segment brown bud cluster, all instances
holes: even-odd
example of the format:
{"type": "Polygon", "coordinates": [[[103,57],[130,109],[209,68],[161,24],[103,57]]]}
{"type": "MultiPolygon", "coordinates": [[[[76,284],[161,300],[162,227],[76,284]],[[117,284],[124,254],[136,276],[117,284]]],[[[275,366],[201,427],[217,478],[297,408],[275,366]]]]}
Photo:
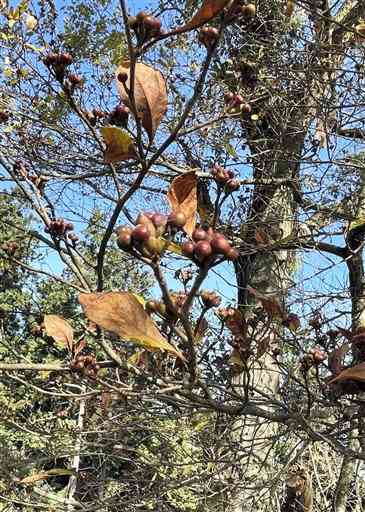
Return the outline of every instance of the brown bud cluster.
{"type": "Polygon", "coordinates": [[[240,182],[233,176],[235,176],[233,172],[222,167],[217,164],[211,169],[211,174],[215,181],[220,187],[224,187],[225,192],[228,194],[238,190],[240,187],[240,182]]]}
{"type": "Polygon", "coordinates": [[[98,365],[94,354],[87,355],[80,355],[76,356],[74,360],[71,362],[70,367],[72,371],[79,374],[84,377],[87,377],[94,380],[96,379],[100,368],[99,363],[98,365]]]}
{"type": "Polygon", "coordinates": [[[232,261],[236,260],[239,255],[238,251],[231,246],[230,243],[224,235],[214,231],[211,227],[207,230],[200,228],[196,228],[193,233],[191,241],[187,241],[182,244],[182,251],[184,255],[189,257],[198,264],[202,263],[213,262],[219,257],[232,261]]]}
{"type": "Polygon", "coordinates": [[[1,245],[1,249],[9,256],[14,256],[19,247],[17,243],[14,241],[9,241],[7,242],[6,242],[1,245]]]}
{"type": "Polygon", "coordinates": [[[242,95],[233,93],[234,92],[229,92],[225,94],[224,98],[225,104],[226,104],[228,109],[236,113],[240,112],[243,114],[250,114],[252,111],[250,104],[246,102],[242,95]]]}
{"type": "Polygon", "coordinates": [[[138,215],[135,227],[127,226],[122,226],[117,229],[117,244],[119,248],[125,251],[136,251],[146,257],[159,257],[165,250],[167,246],[167,241],[163,237],[165,234],[174,233],[185,225],[186,221],[186,216],[182,213],[173,213],[167,216],[158,212],[146,212],[138,215]]]}
{"type": "Polygon", "coordinates": [[[207,49],[211,48],[219,38],[219,32],[217,28],[204,26],[200,31],[199,34],[199,42],[204,45],[207,49]]]}
{"type": "Polygon", "coordinates": [[[135,16],[130,16],[128,19],[128,23],[129,27],[133,30],[137,38],[138,44],[142,44],[151,39],[158,37],[163,34],[162,25],[161,20],[154,16],[143,11],[141,11],[135,16]]]}
{"type": "Polygon", "coordinates": [[[84,80],[80,76],[76,74],[70,73],[68,75],[64,85],[71,95],[76,88],[80,88],[83,86],[84,80]]]}
{"type": "MultiPolygon", "coordinates": [[[[146,302],[145,308],[148,313],[155,313],[161,316],[165,316],[171,319],[173,318],[173,313],[175,313],[168,308],[165,304],[163,300],[152,299],[146,302]]],[[[169,295],[172,303],[176,311],[179,312],[183,307],[187,298],[187,294],[182,291],[178,292],[170,291],[169,295]]]]}
{"type": "Polygon", "coordinates": [[[70,241],[73,246],[76,247],[76,246],[79,241],[79,237],[73,232],[69,232],[71,233],[68,233],[67,237],[70,241]]]}
{"type": "Polygon", "coordinates": [[[307,372],[311,367],[320,365],[320,364],[324,362],[327,357],[327,356],[324,351],[317,347],[311,349],[305,354],[301,360],[301,368],[303,372],[307,372]]]}
{"type": "Polygon", "coordinates": [[[72,231],[74,229],[74,225],[70,222],[68,222],[63,219],[57,219],[50,221],[50,222],[44,229],[45,232],[57,237],[65,235],[68,231],[72,231]]]}
{"type": "Polygon", "coordinates": [[[69,53],[63,52],[61,53],[50,53],[45,57],[43,61],[46,66],[50,69],[52,69],[56,77],[59,81],[63,81],[65,74],[65,69],[73,63],[73,57],[69,53]]]}
{"type": "Polygon", "coordinates": [[[117,105],[111,112],[109,116],[109,124],[119,126],[126,128],[128,124],[128,122],[130,111],[128,107],[122,103],[118,105],[117,105]]]}
{"type": "Polygon", "coordinates": [[[205,308],[209,309],[214,307],[218,307],[221,303],[221,297],[217,294],[215,292],[211,292],[207,290],[202,290],[200,294],[201,299],[205,307],[205,308]]]}

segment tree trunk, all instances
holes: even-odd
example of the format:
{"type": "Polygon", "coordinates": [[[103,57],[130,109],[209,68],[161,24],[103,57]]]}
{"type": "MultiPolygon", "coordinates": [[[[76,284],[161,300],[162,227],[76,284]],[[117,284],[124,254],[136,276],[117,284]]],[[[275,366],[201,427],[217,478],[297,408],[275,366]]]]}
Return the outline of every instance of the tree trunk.
{"type": "MultiPolygon", "coordinates": [[[[258,306],[257,302],[248,292],[248,287],[253,287],[259,294],[274,295],[283,305],[289,287],[293,253],[286,250],[275,251],[263,250],[258,243],[259,237],[264,237],[272,243],[292,237],[295,228],[296,204],[292,183],[297,178],[298,164],[304,138],[303,120],[287,124],[288,130],[279,132],[282,136],[274,139],[272,129],[262,137],[262,133],[256,133],[257,141],[252,133],[249,142],[255,166],[254,176],[259,184],[265,180],[270,184],[257,185],[254,191],[249,219],[242,227],[243,235],[243,253],[236,266],[239,305],[245,316],[251,319],[249,337],[255,339],[257,347],[265,341],[270,347],[264,356],[249,363],[250,399],[259,399],[262,394],[275,398],[278,389],[279,375],[275,360],[271,355],[276,343],[275,327],[269,318],[255,320],[255,312],[258,306]],[[249,248],[252,254],[244,255],[245,247],[249,248]]],[[[275,474],[275,470],[271,463],[272,437],[275,433],[275,426],[256,419],[245,418],[237,421],[234,428],[236,439],[240,444],[240,483],[233,498],[230,512],[261,512],[272,508],[272,499],[267,484],[275,474]]],[[[243,372],[233,378],[234,389],[243,395],[247,374],[243,372]]]]}

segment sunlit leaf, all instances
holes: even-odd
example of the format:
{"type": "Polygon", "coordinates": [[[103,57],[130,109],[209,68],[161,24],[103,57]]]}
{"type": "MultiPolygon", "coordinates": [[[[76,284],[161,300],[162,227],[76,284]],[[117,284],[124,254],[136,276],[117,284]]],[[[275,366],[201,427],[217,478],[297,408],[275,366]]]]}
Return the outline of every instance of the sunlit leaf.
{"type": "Polygon", "coordinates": [[[196,28],[201,26],[209,21],[218,15],[230,2],[230,0],[205,0],[200,8],[193,17],[187,24],[179,29],[183,31],[196,28]]]}
{"type": "Polygon", "coordinates": [[[92,293],[79,295],[79,301],[87,318],[101,327],[109,331],[119,335],[123,339],[136,343],[151,351],[164,350],[184,359],[183,355],[169,343],[165,339],[161,334],[153,321],[133,294],[125,292],[112,292],[108,293],[92,293]]]}
{"type": "Polygon", "coordinates": [[[173,212],[181,212],[185,214],[187,221],[183,228],[187,234],[191,235],[195,228],[196,223],[197,203],[197,179],[195,171],[191,171],[175,178],[171,184],[167,194],[167,198],[173,212]]]}
{"type": "Polygon", "coordinates": [[[50,477],[56,476],[67,475],[71,476],[75,474],[73,470],[61,468],[59,469],[55,468],[47,471],[43,471],[38,473],[35,473],[29,476],[24,478],[18,482],[19,484],[28,485],[32,484],[39,481],[44,480],[50,477]]]}
{"type": "Polygon", "coordinates": [[[33,31],[36,28],[37,24],[37,20],[33,15],[29,14],[26,16],[25,23],[25,24],[27,28],[29,31],[33,31]]]}
{"type": "Polygon", "coordinates": [[[106,126],[101,128],[101,133],[107,148],[104,153],[104,159],[105,163],[113,163],[133,158],[135,158],[136,155],[131,137],[126,130],[113,126],[106,126]]]}

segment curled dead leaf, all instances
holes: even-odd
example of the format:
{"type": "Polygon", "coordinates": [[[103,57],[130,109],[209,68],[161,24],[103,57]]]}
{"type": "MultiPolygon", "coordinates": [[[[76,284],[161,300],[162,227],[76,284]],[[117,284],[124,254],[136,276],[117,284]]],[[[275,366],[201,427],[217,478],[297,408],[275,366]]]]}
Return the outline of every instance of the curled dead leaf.
{"type": "Polygon", "coordinates": [[[101,327],[120,336],[122,338],[140,345],[151,351],[164,350],[184,360],[184,356],[163,337],[156,326],[139,301],[133,294],[125,292],[112,292],[108,293],[91,293],[79,295],[79,301],[87,318],[101,327]]]}
{"type": "Polygon", "coordinates": [[[175,178],[171,184],[167,194],[167,198],[173,212],[183,212],[187,220],[183,228],[186,233],[191,236],[191,235],[195,228],[196,223],[197,203],[197,179],[195,171],[191,171],[175,178]]]}
{"type": "Polygon", "coordinates": [[[65,346],[72,353],[73,345],[74,333],[73,329],[69,323],[61,317],[56,315],[45,315],[44,320],[44,324],[47,335],[51,337],[64,348],[65,346]]]}
{"type": "Polygon", "coordinates": [[[202,5],[200,9],[196,12],[192,19],[185,25],[178,30],[180,31],[185,31],[194,29],[199,27],[206,23],[218,15],[230,2],[230,0],[205,0],[202,5]]]}
{"type": "MultiPolygon", "coordinates": [[[[167,110],[167,93],[165,80],[161,73],[153,68],[142,63],[136,63],[135,67],[134,82],[134,100],[138,116],[140,119],[143,127],[147,133],[151,144],[157,129],[161,121],[167,110]]],[[[125,104],[132,110],[133,110],[130,98],[127,92],[131,87],[130,79],[131,71],[129,61],[123,61],[116,71],[116,77],[121,74],[127,74],[128,78],[126,83],[122,83],[117,79],[117,86],[118,92],[125,104]]]]}

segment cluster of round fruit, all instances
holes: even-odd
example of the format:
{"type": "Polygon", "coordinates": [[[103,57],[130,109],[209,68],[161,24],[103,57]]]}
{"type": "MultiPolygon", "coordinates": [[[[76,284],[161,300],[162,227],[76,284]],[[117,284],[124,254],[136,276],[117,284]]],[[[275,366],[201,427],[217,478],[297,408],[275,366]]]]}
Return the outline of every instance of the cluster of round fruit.
{"type": "Polygon", "coordinates": [[[218,307],[221,303],[221,298],[217,293],[206,290],[201,290],[200,295],[201,299],[206,309],[209,309],[214,307],[218,307]]]}
{"type": "Polygon", "coordinates": [[[52,236],[59,237],[63,236],[67,234],[68,239],[75,245],[79,241],[79,237],[71,231],[75,228],[74,227],[73,223],[66,221],[63,219],[55,219],[50,222],[44,229],[45,232],[51,234],[52,236]]]}
{"type": "Polygon", "coordinates": [[[19,247],[17,243],[13,241],[10,241],[6,242],[1,245],[1,249],[9,256],[14,256],[14,255],[19,247]]]}
{"type": "Polygon", "coordinates": [[[122,226],[117,229],[117,244],[120,249],[127,251],[136,250],[143,255],[149,257],[158,256],[162,254],[166,248],[167,244],[166,240],[160,238],[167,230],[174,233],[185,225],[186,221],[186,217],[182,212],[172,213],[168,216],[156,212],[152,213],[140,213],[135,227],[127,226],[122,226]]]}
{"type": "Polygon", "coordinates": [[[70,368],[73,372],[78,373],[83,376],[92,379],[96,379],[100,368],[99,364],[97,364],[96,359],[94,354],[87,355],[78,355],[70,364],[70,368]]]}
{"type": "Polygon", "coordinates": [[[327,357],[324,351],[317,347],[310,349],[303,357],[301,361],[301,366],[303,371],[307,371],[313,366],[317,366],[324,362],[327,357]]]}
{"type": "Polygon", "coordinates": [[[63,81],[65,74],[65,69],[73,63],[73,58],[71,54],[65,52],[57,53],[50,53],[44,58],[43,62],[48,68],[52,69],[56,77],[59,81],[63,81]]]}
{"type": "Polygon", "coordinates": [[[73,73],[69,73],[71,74],[68,74],[67,79],[64,84],[65,87],[68,92],[71,93],[73,92],[75,88],[79,87],[79,88],[83,86],[84,81],[81,76],[78,75],[73,73]]]}
{"type": "Polygon", "coordinates": [[[61,236],[74,229],[74,225],[70,222],[66,221],[63,219],[59,218],[51,221],[50,222],[44,229],[45,232],[57,236],[61,236]]]}
{"type": "Polygon", "coordinates": [[[227,193],[231,193],[238,190],[240,187],[240,182],[233,176],[235,176],[233,172],[222,167],[217,164],[211,169],[211,174],[215,181],[219,186],[223,186],[226,192],[227,193]]]}
{"type": "Polygon", "coordinates": [[[224,97],[225,104],[227,105],[228,109],[233,111],[236,112],[241,112],[248,115],[252,112],[252,109],[249,103],[246,102],[242,95],[231,92],[227,92],[224,97]]]}
{"type": "Polygon", "coordinates": [[[219,32],[217,28],[213,27],[207,27],[205,26],[200,30],[198,39],[200,43],[201,43],[208,49],[213,47],[214,43],[216,42],[219,37],[219,32]]]}
{"type": "Polygon", "coordinates": [[[236,260],[239,256],[238,250],[232,247],[230,243],[224,235],[217,232],[210,228],[206,230],[202,228],[196,228],[193,233],[191,241],[187,241],[182,244],[182,250],[183,254],[191,259],[198,264],[203,263],[205,264],[214,262],[217,258],[222,257],[225,259],[232,261],[236,260]]]}
{"type": "Polygon", "coordinates": [[[128,25],[135,33],[139,44],[142,44],[148,40],[152,38],[157,37],[163,34],[162,25],[161,20],[154,16],[143,11],[141,11],[135,16],[130,16],[128,19],[128,25]]]}
{"type": "Polygon", "coordinates": [[[52,52],[47,55],[44,60],[44,64],[48,67],[63,66],[64,68],[72,64],[73,62],[73,57],[68,53],[63,52],[58,54],[52,52]]]}

